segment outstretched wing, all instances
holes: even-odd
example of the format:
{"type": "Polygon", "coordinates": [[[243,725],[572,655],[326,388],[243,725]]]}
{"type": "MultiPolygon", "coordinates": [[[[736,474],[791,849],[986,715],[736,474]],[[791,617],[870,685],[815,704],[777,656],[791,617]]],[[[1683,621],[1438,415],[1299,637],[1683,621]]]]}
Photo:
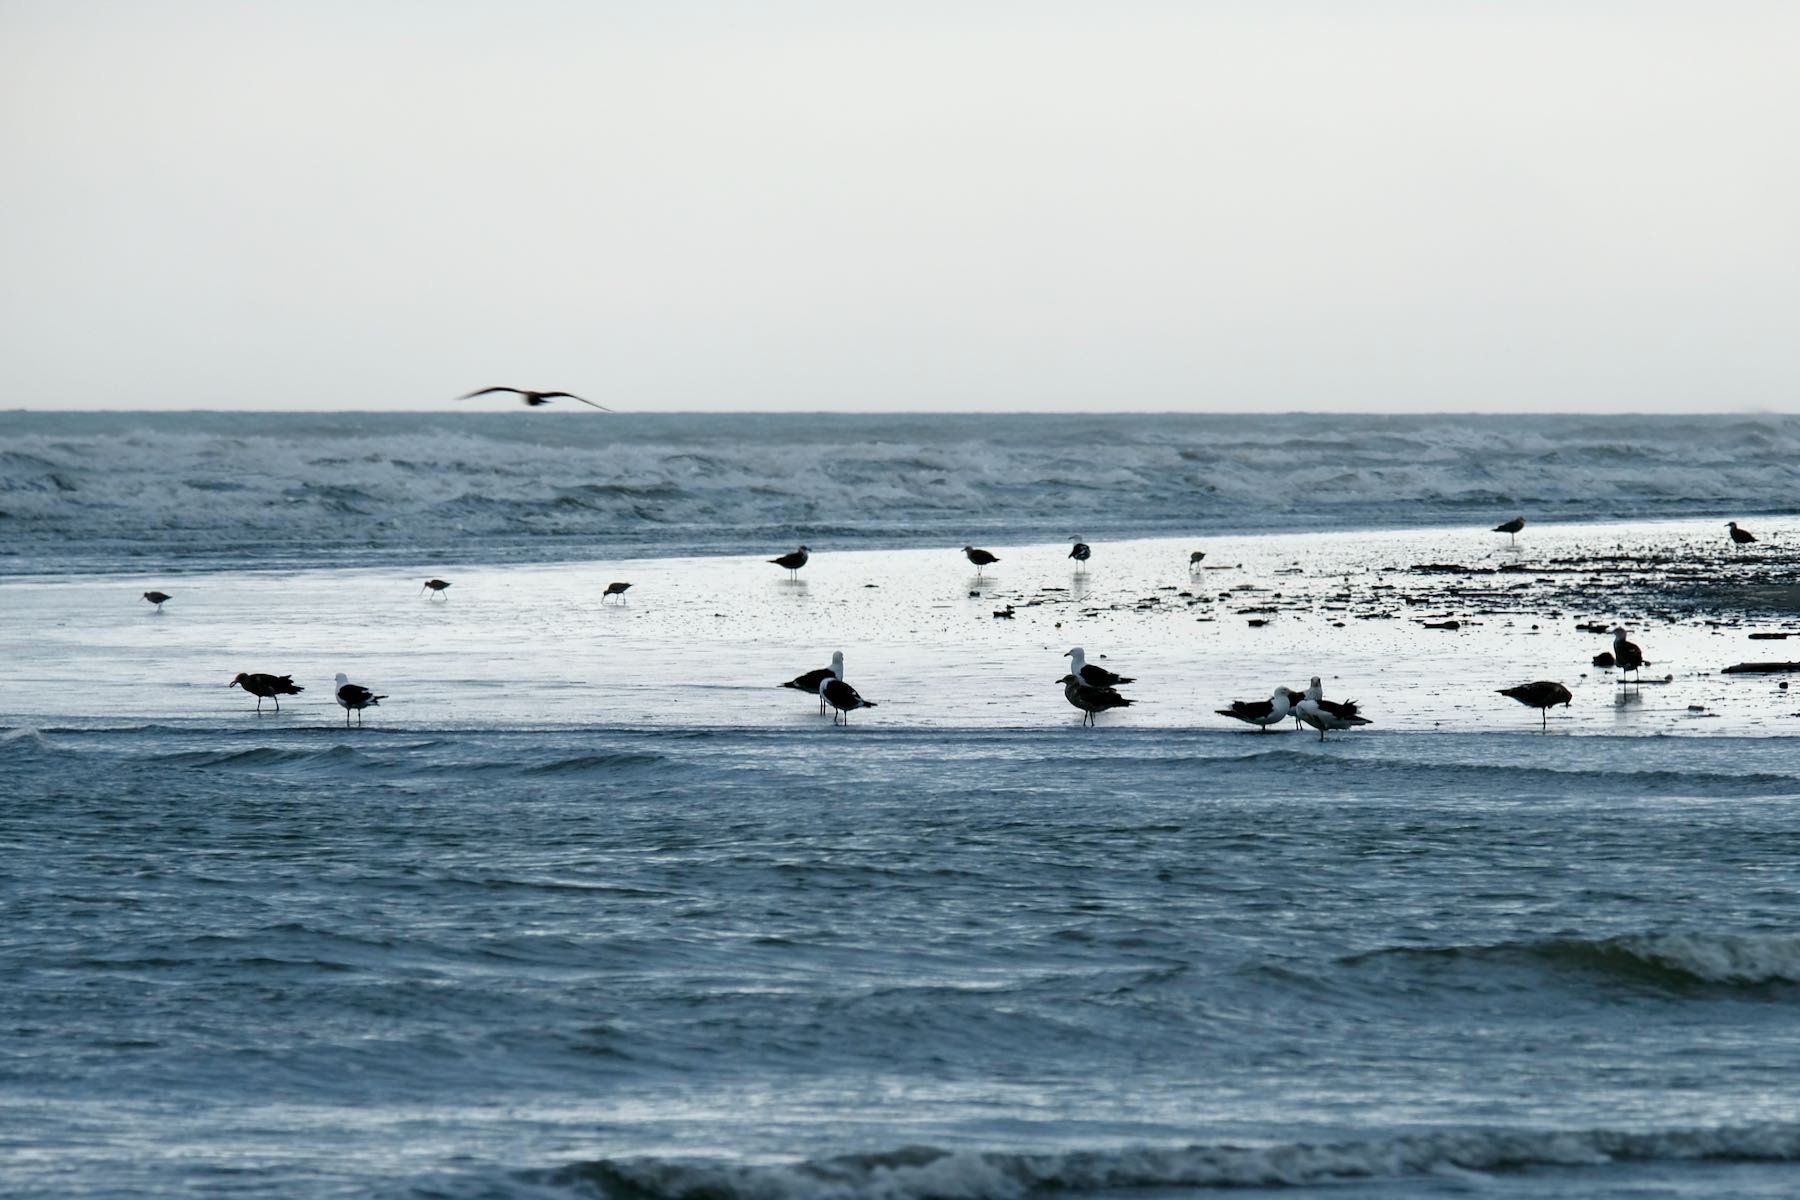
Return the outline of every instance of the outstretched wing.
{"type": "Polygon", "coordinates": [[[561,397],[574,399],[602,411],[612,412],[613,410],[586,399],[567,392],[553,391],[539,394],[545,398],[561,397]]]}
{"type": "Polygon", "coordinates": [[[519,389],[510,387],[496,386],[475,391],[456,398],[462,400],[489,394],[502,392],[522,395],[526,394],[519,389]]]}

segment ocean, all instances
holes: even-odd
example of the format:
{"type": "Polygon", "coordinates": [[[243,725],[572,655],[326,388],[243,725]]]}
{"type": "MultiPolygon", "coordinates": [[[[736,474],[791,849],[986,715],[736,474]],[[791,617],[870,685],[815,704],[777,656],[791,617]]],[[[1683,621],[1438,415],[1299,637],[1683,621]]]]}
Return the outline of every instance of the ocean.
{"type": "Polygon", "coordinates": [[[609,416],[519,411],[500,415],[0,413],[0,1194],[24,1197],[892,1200],[1211,1196],[1787,1197],[1800,1190],[1800,763],[1787,672],[1726,673],[1735,663],[1796,658],[1800,418],[609,416]],[[1323,737],[1285,721],[1261,733],[1216,711],[1315,676],[1374,723],[1323,737]],[[1084,729],[1058,683],[1073,645],[1125,676],[1133,703],[1084,729]],[[837,651],[870,707],[838,726],[782,683],[837,651]],[[1563,681],[1574,698],[1542,719],[1496,691],[1537,678],[1563,681]],[[1593,663],[1619,625],[1645,650],[1641,682],[1593,663]],[[227,685],[239,670],[293,674],[280,712],[227,685]],[[331,699],[335,671],[384,695],[357,726],[331,699]],[[804,542],[815,556],[795,579],[766,561],[804,542]],[[1001,558],[978,576],[964,544],[1001,558]],[[1516,543],[1492,525],[1526,515],[1516,543]],[[1732,546],[1728,518],[1761,540],[1732,546]]]}

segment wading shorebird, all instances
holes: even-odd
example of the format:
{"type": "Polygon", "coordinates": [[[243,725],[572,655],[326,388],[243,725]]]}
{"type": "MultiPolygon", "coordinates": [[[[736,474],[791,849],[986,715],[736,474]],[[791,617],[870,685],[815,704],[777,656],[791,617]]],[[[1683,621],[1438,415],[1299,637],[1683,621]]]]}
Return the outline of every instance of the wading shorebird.
{"type": "Polygon", "coordinates": [[[260,713],[260,706],[263,698],[273,698],[275,702],[275,711],[280,712],[279,696],[284,694],[293,695],[301,693],[304,688],[293,683],[291,676],[241,672],[227,685],[239,687],[258,698],[256,711],[260,713]]]}
{"type": "Polygon", "coordinates": [[[1097,713],[1114,708],[1129,707],[1135,702],[1124,697],[1111,687],[1093,685],[1083,682],[1077,675],[1070,673],[1057,680],[1064,685],[1064,694],[1067,701],[1083,712],[1083,726],[1097,725],[1097,713]]]}
{"type": "Polygon", "coordinates": [[[160,612],[164,603],[173,598],[169,594],[155,590],[143,592],[142,597],[145,601],[153,603],[157,612],[160,612]]]}
{"type": "Polygon", "coordinates": [[[388,697],[381,695],[376,695],[364,686],[349,683],[346,675],[341,672],[335,676],[337,701],[346,711],[346,728],[350,723],[350,713],[354,712],[358,715],[356,724],[360,728],[362,724],[362,710],[369,706],[378,706],[380,700],[388,697]]]}
{"type": "Polygon", "coordinates": [[[422,594],[426,591],[433,593],[434,598],[445,598],[443,592],[452,584],[441,579],[431,578],[423,582],[422,589],[422,594]]]}
{"type": "Polygon", "coordinates": [[[1539,709],[1541,717],[1541,730],[1547,729],[1547,713],[1549,708],[1559,704],[1569,706],[1573,696],[1562,683],[1541,680],[1509,688],[1498,690],[1498,694],[1505,695],[1527,706],[1539,709]]]}
{"type": "Polygon", "coordinates": [[[1499,524],[1493,528],[1492,532],[1503,532],[1508,533],[1512,544],[1516,545],[1516,536],[1526,525],[1525,519],[1521,516],[1499,524]]]}

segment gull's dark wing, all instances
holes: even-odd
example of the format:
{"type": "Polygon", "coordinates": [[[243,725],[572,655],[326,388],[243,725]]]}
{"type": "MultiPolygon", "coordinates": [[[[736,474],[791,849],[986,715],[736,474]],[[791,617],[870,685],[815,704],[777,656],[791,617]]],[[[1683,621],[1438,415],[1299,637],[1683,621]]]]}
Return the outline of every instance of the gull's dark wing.
{"type": "MultiPolygon", "coordinates": [[[[496,386],[472,392],[457,398],[464,399],[472,398],[493,393],[502,392],[524,395],[525,393],[519,389],[510,387],[496,386]]],[[[562,393],[550,393],[554,395],[562,393]]]]}
{"type": "Polygon", "coordinates": [[[612,412],[613,410],[586,399],[567,392],[553,391],[540,394],[545,398],[560,397],[569,398],[607,412],[612,412]]]}

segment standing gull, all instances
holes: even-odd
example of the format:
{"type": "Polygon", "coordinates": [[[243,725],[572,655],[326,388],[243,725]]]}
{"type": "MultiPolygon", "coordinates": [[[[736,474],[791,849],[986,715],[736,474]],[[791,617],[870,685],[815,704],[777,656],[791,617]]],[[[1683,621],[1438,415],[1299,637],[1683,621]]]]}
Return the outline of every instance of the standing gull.
{"type": "Polygon", "coordinates": [[[295,685],[289,675],[276,676],[271,674],[239,672],[227,687],[236,686],[257,697],[257,713],[264,698],[274,698],[276,712],[280,711],[279,696],[283,694],[294,695],[304,691],[303,687],[295,685]]]}
{"type": "Polygon", "coordinates": [[[1135,682],[1134,678],[1124,677],[1097,665],[1086,663],[1083,647],[1075,646],[1063,656],[1071,658],[1070,671],[1079,678],[1085,685],[1099,687],[1114,687],[1135,682]]]}
{"type": "Polygon", "coordinates": [[[608,584],[603,593],[602,600],[615,595],[621,597],[621,603],[624,603],[624,595],[633,585],[629,582],[622,582],[616,581],[608,584]]]}
{"type": "Polygon", "coordinates": [[[1097,713],[1111,709],[1131,706],[1135,702],[1124,697],[1111,687],[1092,685],[1084,682],[1076,675],[1071,672],[1057,681],[1063,684],[1065,697],[1070,704],[1083,711],[1083,725],[1097,725],[1097,713]]]}
{"type": "Polygon", "coordinates": [[[823,684],[829,679],[843,679],[844,659],[842,651],[833,651],[830,667],[812,670],[779,685],[784,688],[798,690],[817,697],[819,701],[819,711],[822,716],[826,709],[826,700],[821,689],[823,684]]]}
{"type": "Polygon", "coordinates": [[[1549,708],[1558,704],[1569,706],[1573,697],[1565,686],[1557,682],[1541,680],[1509,688],[1498,690],[1498,694],[1505,695],[1529,707],[1539,708],[1541,716],[1541,730],[1547,729],[1547,713],[1549,708]]]}
{"type": "Polygon", "coordinates": [[[1079,538],[1073,540],[1074,544],[1067,558],[1077,561],[1077,571],[1085,571],[1085,565],[1091,556],[1091,547],[1079,538]]]}
{"type": "Polygon", "coordinates": [[[1500,524],[1493,528],[1492,532],[1503,532],[1508,533],[1512,544],[1516,545],[1516,536],[1526,525],[1525,519],[1521,515],[1500,524]]]}
{"type": "Polygon", "coordinates": [[[987,565],[991,565],[1000,561],[998,557],[983,549],[966,546],[962,549],[965,555],[972,564],[977,566],[979,579],[987,565]]]}
{"type": "Polygon", "coordinates": [[[153,603],[157,612],[161,612],[163,603],[173,598],[169,594],[155,590],[143,592],[142,597],[145,601],[153,603]]]}
{"type": "Polygon", "coordinates": [[[848,714],[855,709],[863,707],[877,707],[876,703],[863,699],[853,686],[835,676],[826,679],[819,685],[819,695],[834,708],[833,719],[834,725],[839,724],[838,717],[842,713],[842,723],[848,725],[848,714]]]}
{"type": "Polygon", "coordinates": [[[421,592],[430,591],[434,598],[444,598],[444,592],[452,584],[441,579],[433,578],[424,581],[421,592]]]}
{"type": "Polygon", "coordinates": [[[1295,709],[1298,719],[1318,730],[1323,742],[1327,730],[1352,728],[1372,723],[1369,719],[1359,716],[1356,702],[1336,702],[1323,700],[1320,677],[1314,676],[1295,709]]]}
{"type": "Polygon", "coordinates": [[[500,386],[478,390],[456,398],[460,401],[494,393],[510,393],[518,395],[526,406],[533,407],[546,405],[554,398],[569,398],[603,411],[609,412],[613,410],[565,391],[548,391],[540,392],[500,386]]]}
{"type": "Polygon", "coordinates": [[[1278,686],[1268,701],[1234,701],[1229,709],[1215,710],[1218,714],[1259,726],[1259,732],[1266,733],[1269,726],[1280,722],[1288,717],[1297,697],[1292,690],[1284,686],[1278,686]]]}
{"type": "Polygon", "coordinates": [[[1739,528],[1735,520],[1727,523],[1727,527],[1731,539],[1734,544],[1739,546],[1758,542],[1756,536],[1747,530],[1739,528]]]}
{"type": "Polygon", "coordinates": [[[1626,671],[1636,672],[1641,678],[1641,667],[1647,664],[1640,647],[1627,639],[1628,630],[1622,626],[1617,626],[1612,631],[1614,642],[1613,654],[1622,681],[1626,671]]]}
{"type": "Polygon", "coordinates": [[[346,675],[340,671],[335,677],[337,702],[346,710],[346,728],[350,723],[350,713],[354,711],[357,715],[357,726],[361,728],[362,720],[361,711],[368,706],[378,706],[380,700],[388,697],[381,695],[376,695],[363,686],[349,683],[346,675]]]}
{"type": "Polygon", "coordinates": [[[801,545],[796,551],[767,561],[788,570],[791,578],[797,578],[797,571],[806,565],[809,559],[810,552],[808,547],[801,545]]]}
{"type": "Polygon", "coordinates": [[[1205,551],[1194,551],[1190,553],[1189,562],[1190,574],[1194,571],[1199,568],[1206,556],[1205,551]]]}

